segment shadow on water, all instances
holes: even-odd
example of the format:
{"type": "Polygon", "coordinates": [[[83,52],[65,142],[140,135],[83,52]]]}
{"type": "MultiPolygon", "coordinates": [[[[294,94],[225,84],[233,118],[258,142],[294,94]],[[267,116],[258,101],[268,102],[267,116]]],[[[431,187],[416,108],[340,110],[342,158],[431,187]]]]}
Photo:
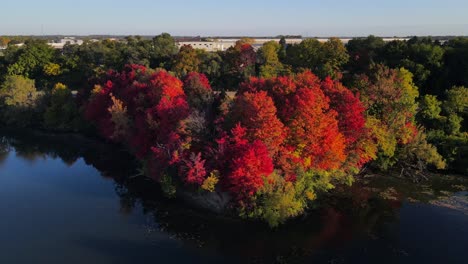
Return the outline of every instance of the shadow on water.
{"type": "MultiPolygon", "coordinates": [[[[226,218],[193,209],[176,200],[168,200],[163,197],[154,183],[142,177],[130,178],[136,171],[137,164],[131,156],[120,148],[76,135],[50,135],[36,132],[23,133],[3,131],[0,137],[0,167],[13,148],[17,156],[32,162],[48,157],[60,159],[69,166],[81,158],[88,164],[99,170],[103,177],[110,178],[115,182],[115,191],[120,200],[120,212],[125,215],[130,215],[136,210],[142,210],[152,221],[145,227],[149,237],[154,232],[164,232],[186,247],[191,248],[199,254],[222,256],[226,258],[225,262],[282,263],[300,263],[311,260],[332,263],[369,262],[391,263],[403,260],[410,255],[399,244],[399,226],[401,210],[407,207],[413,209],[414,202],[429,201],[430,197],[442,194],[444,188],[451,185],[453,191],[466,187],[466,181],[456,182],[453,179],[444,185],[436,181],[437,188],[429,184],[417,189],[398,180],[381,180],[382,177],[366,179],[350,188],[341,187],[337,189],[333,196],[323,199],[327,206],[307,213],[304,217],[292,220],[287,224],[272,230],[262,223],[242,221],[238,219],[226,218]]],[[[129,262],[136,261],[149,252],[153,252],[151,243],[116,241],[103,241],[91,238],[84,238],[77,243],[108,254],[125,251],[129,262]]],[[[158,254],[167,255],[178,253],[169,250],[158,254]]],[[[444,196],[450,196],[447,190],[444,196]]]]}

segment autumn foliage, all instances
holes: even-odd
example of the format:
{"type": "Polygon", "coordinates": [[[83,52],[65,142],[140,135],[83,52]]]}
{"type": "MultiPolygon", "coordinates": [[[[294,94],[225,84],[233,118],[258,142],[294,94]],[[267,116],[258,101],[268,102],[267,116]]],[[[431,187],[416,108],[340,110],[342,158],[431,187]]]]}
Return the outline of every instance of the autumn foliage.
{"type": "Polygon", "coordinates": [[[235,123],[239,123],[246,128],[246,137],[252,142],[257,139],[261,139],[268,149],[270,154],[273,156],[279,151],[281,146],[284,142],[286,135],[285,127],[279,119],[277,115],[277,110],[271,97],[264,91],[250,93],[246,92],[236,97],[231,112],[231,122],[235,123]]]}
{"type": "MultiPolygon", "coordinates": [[[[129,65],[121,72],[109,71],[96,86],[86,108],[86,117],[95,124],[101,135],[109,140],[126,145],[144,164],[148,175],[162,184],[180,185],[188,188],[229,193],[233,204],[244,215],[264,218],[273,224],[299,214],[318,193],[333,187],[333,183],[341,181],[350,182],[350,177],[369,161],[376,159],[378,150],[385,149],[382,133],[396,133],[395,144],[406,144],[418,133],[411,120],[413,115],[411,102],[396,98],[387,98],[384,92],[390,89],[399,89],[412,95],[411,85],[403,82],[390,87],[373,82],[368,78],[363,78],[362,95],[351,91],[338,81],[327,78],[322,80],[308,70],[291,76],[274,77],[266,79],[252,78],[242,83],[235,97],[230,99],[222,94],[214,93],[205,75],[194,72],[187,73],[182,81],[163,70],[156,71],[137,65],[129,65]],[[390,108],[407,109],[403,116],[394,115],[390,108]],[[372,97],[376,89],[384,89],[380,98],[372,97]],[[399,131],[388,122],[401,122],[399,131]],[[379,104],[371,103],[372,100],[383,100],[379,104]]],[[[404,80],[405,76],[389,73],[389,77],[404,80]]],[[[247,43],[237,47],[241,52],[248,48],[247,43]]],[[[165,186],[170,192],[175,188],[165,186]]]]}
{"type": "MultiPolygon", "coordinates": [[[[295,163],[299,160],[303,169],[321,169],[325,170],[338,169],[343,166],[348,154],[354,146],[352,146],[364,133],[364,108],[357,97],[350,91],[338,82],[334,82],[328,79],[322,82],[319,78],[310,72],[306,71],[293,77],[287,76],[265,79],[252,78],[249,82],[242,84],[237,100],[241,97],[254,93],[265,93],[273,100],[279,121],[283,129],[284,140],[281,146],[282,154],[295,158],[295,163]]],[[[285,160],[285,157],[279,157],[279,160],[285,160]]],[[[363,164],[351,164],[355,167],[363,164]]],[[[268,136],[263,140],[271,140],[268,136]]],[[[234,112],[238,114],[239,110],[234,112]]]]}
{"type": "Polygon", "coordinates": [[[223,182],[228,191],[232,193],[236,200],[244,203],[249,201],[263,185],[265,179],[272,173],[274,168],[273,161],[268,152],[267,146],[260,140],[256,139],[252,141],[247,139],[246,130],[241,125],[237,124],[231,131],[229,135],[224,142],[226,151],[225,154],[227,158],[226,167],[226,174],[223,182]]]}
{"type": "Polygon", "coordinates": [[[106,138],[127,145],[135,154],[138,158],[156,161],[157,166],[151,166],[156,173],[150,175],[158,180],[159,174],[171,164],[179,162],[181,149],[185,138],[178,132],[181,128],[181,121],[189,115],[189,108],[183,88],[182,82],[165,71],[154,72],[142,66],[129,65],[120,73],[112,71],[108,72],[102,85],[96,87],[86,110],[86,117],[95,123],[101,134],[106,138]]]}

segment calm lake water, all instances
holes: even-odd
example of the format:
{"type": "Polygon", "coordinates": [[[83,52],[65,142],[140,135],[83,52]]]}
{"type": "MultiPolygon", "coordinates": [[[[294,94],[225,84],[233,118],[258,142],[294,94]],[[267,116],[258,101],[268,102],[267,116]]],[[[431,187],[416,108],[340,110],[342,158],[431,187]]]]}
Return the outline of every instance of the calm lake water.
{"type": "Polygon", "coordinates": [[[249,222],[217,217],[208,213],[190,209],[181,202],[163,198],[154,184],[141,177],[128,177],[136,174],[135,164],[129,156],[118,148],[73,136],[52,136],[3,132],[0,137],[0,263],[221,263],[458,263],[468,263],[468,178],[452,176],[437,176],[417,187],[399,179],[387,177],[370,177],[352,187],[343,189],[324,201],[327,205],[272,231],[262,223],[249,222]]]}

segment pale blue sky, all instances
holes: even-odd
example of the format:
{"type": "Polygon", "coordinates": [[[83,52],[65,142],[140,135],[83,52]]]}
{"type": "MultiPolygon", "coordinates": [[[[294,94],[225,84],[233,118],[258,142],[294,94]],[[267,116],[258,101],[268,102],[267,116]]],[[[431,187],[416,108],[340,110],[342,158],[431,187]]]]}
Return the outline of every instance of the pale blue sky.
{"type": "Polygon", "coordinates": [[[131,0],[0,0],[0,35],[9,34],[72,34],[85,35],[89,34],[154,35],[166,32],[176,35],[261,35],[298,34],[305,36],[360,36],[372,34],[384,36],[429,35],[468,35],[468,0],[446,0],[442,1],[426,0],[299,0],[239,0],[235,1],[207,0],[187,1],[131,0]]]}

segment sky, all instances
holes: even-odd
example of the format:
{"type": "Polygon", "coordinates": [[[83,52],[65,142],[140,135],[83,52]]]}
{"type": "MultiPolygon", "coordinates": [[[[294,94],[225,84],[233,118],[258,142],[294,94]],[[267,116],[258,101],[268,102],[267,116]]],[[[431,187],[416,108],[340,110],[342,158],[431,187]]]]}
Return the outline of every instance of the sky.
{"type": "Polygon", "coordinates": [[[326,37],[335,36],[366,36],[372,34],[380,36],[443,35],[468,35],[468,0],[386,0],[270,0],[234,0],[228,1],[214,0],[181,1],[175,0],[0,0],[0,35],[81,35],[100,34],[123,35],[155,35],[165,32],[178,36],[259,36],[294,35],[326,37]]]}

